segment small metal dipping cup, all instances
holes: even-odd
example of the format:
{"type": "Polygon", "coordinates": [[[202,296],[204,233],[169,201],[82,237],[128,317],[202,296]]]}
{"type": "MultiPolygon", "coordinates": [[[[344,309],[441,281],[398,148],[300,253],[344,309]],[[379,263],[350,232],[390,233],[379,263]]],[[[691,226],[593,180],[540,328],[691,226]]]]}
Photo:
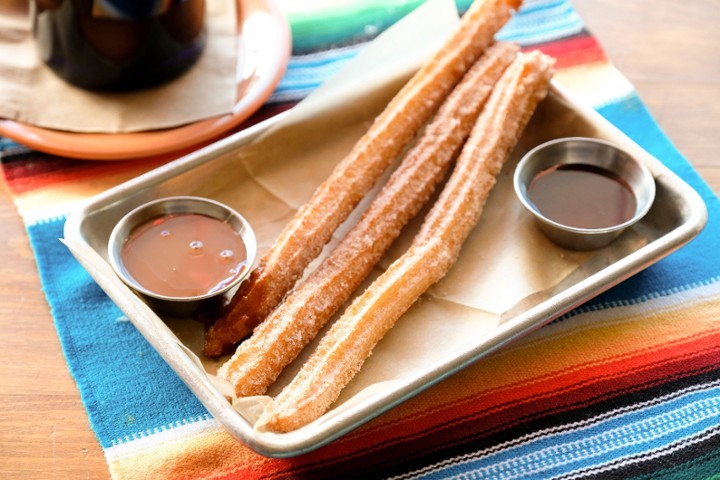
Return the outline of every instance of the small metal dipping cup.
{"type": "Polygon", "coordinates": [[[517,195],[522,203],[535,218],[544,234],[559,246],[575,250],[591,250],[606,246],[621,234],[625,229],[638,221],[649,211],[655,196],[655,183],[651,172],[639,161],[613,144],[597,139],[578,137],[570,137],[553,140],[540,145],[528,152],[520,161],[514,173],[514,187],[517,195]],[[582,164],[605,169],[622,179],[634,194],[637,203],[634,215],[625,222],[602,228],[580,228],[559,223],[543,215],[529,197],[529,185],[537,175],[546,170],[563,164],[582,164]]]}
{"type": "Polygon", "coordinates": [[[119,278],[134,291],[154,310],[176,317],[187,317],[219,308],[223,303],[225,294],[245,279],[249,274],[254,264],[257,252],[256,238],[250,225],[240,214],[222,203],[205,198],[186,196],[179,196],[159,199],[142,205],[129,212],[116,225],[109,236],[108,251],[109,261],[119,278]],[[247,257],[245,269],[228,284],[221,289],[204,295],[189,297],[173,297],[157,294],[140,285],[129,273],[123,264],[121,253],[126,240],[134,229],[153,219],[172,214],[190,214],[202,215],[220,220],[229,224],[240,236],[245,245],[247,257]]]}

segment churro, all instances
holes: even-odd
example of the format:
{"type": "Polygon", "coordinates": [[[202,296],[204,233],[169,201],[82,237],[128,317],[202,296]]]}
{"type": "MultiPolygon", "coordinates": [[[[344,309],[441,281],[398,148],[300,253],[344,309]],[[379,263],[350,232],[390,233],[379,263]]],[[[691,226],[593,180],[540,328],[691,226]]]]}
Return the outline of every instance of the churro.
{"type": "Polygon", "coordinates": [[[401,315],[433,284],[442,278],[456,261],[463,243],[479,219],[486,200],[506,159],[510,154],[535,108],[547,93],[554,61],[539,52],[532,52],[518,57],[500,79],[464,146],[451,176],[407,252],[397,260],[362,294],[358,296],[322,339],[296,376],[270,404],[266,413],[266,427],[273,431],[286,432],[301,427],[322,415],[338,397],[340,392],[359,370],[375,346],[401,315]]]}
{"type": "Polygon", "coordinates": [[[484,104],[500,76],[517,55],[519,47],[508,43],[496,43],[471,68],[441,106],[437,114],[356,224],[324,260],[319,267],[297,286],[237,350],[231,359],[220,368],[216,375],[232,383],[238,396],[260,395],[315,336],[330,318],[337,312],[366,277],[400,233],[404,225],[419,212],[445,174],[470,133],[484,104]]]}
{"type": "Polygon", "coordinates": [[[339,225],[343,222],[425,123],[435,114],[442,102],[467,70],[493,41],[494,35],[509,19],[522,0],[477,0],[463,16],[458,28],[438,51],[409,81],[392,100],[350,152],[338,165],[325,182],[319,186],[307,203],[300,208],[259,263],[258,267],[242,285],[218,320],[211,326],[206,335],[204,349],[205,356],[215,357],[231,352],[233,347],[250,333],[279,303],[300,277],[308,265],[321,251],[339,225]]]}

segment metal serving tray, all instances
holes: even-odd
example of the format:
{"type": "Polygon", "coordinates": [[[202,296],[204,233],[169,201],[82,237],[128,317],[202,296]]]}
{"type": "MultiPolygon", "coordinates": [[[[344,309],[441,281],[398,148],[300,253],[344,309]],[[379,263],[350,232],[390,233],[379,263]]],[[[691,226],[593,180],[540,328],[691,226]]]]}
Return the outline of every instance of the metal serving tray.
{"type": "MultiPolygon", "coordinates": [[[[569,136],[597,137],[612,141],[645,163],[654,175],[658,189],[654,206],[646,217],[607,248],[580,257],[580,263],[550,287],[526,296],[498,315],[498,321],[472,340],[450,340],[446,355],[415,367],[381,388],[333,414],[331,421],[316,423],[287,434],[260,433],[232,407],[215,380],[205,372],[208,365],[194,357],[202,338],[202,328],[187,329],[188,320],[160,318],[113,275],[107,260],[107,240],[114,225],[126,212],[149,200],[172,195],[196,195],[216,199],[240,211],[257,228],[261,254],[303,200],[306,193],[279,198],[273,191],[264,198],[277,203],[269,219],[264,205],[262,219],[254,215],[259,205],[246,202],[257,197],[242,192],[269,190],[271,183],[283,185],[283,192],[294,193],[294,178],[299,178],[297,188],[309,192],[352,145],[403,82],[404,77],[362,89],[355,88],[312,102],[303,119],[283,114],[141,176],[97,196],[67,219],[64,238],[74,255],[224,427],[237,439],[266,456],[287,457],[304,453],[332,441],[500,347],[545,324],[659,260],[691,240],[705,226],[707,211],[699,196],[658,160],[650,155],[592,110],[578,104],[555,82],[549,96],[540,105],[503,172],[501,182],[507,182],[519,157],[533,146],[553,138],[569,136]],[[301,163],[308,154],[322,159],[316,173],[293,172],[295,162],[301,163]],[[290,170],[285,178],[275,178],[277,170],[290,170]],[[251,160],[262,155],[263,161],[251,160]]],[[[486,210],[500,207],[494,190],[486,210]]]]}

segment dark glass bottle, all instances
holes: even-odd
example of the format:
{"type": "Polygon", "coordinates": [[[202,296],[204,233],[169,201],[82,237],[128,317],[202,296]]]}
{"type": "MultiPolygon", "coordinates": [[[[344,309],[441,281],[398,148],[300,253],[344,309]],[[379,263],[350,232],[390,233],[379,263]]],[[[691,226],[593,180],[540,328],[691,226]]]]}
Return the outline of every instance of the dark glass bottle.
{"type": "Polygon", "coordinates": [[[205,0],[165,0],[153,10],[149,8],[156,0],[34,0],[33,29],[39,54],[43,61],[61,77],[70,83],[83,88],[95,90],[120,91],[134,90],[154,86],[176,77],[192,66],[200,55],[205,45],[205,0]],[[132,11],[101,9],[96,2],[118,5],[132,11]]]}

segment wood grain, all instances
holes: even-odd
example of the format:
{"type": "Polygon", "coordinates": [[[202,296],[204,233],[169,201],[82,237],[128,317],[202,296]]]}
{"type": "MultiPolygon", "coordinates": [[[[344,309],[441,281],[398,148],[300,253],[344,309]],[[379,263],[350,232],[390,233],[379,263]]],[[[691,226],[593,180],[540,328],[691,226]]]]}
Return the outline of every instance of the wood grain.
{"type": "MultiPolygon", "coordinates": [[[[5,184],[0,182],[0,325],[3,343],[0,353],[0,476],[4,479],[104,479],[110,476],[102,452],[91,430],[76,387],[69,373],[61,351],[49,309],[42,292],[35,264],[23,226],[11,202],[5,184]]],[[[683,2],[640,0],[574,0],[575,5],[591,30],[598,38],[617,67],[630,79],[663,129],[716,192],[720,192],[720,162],[717,153],[720,148],[720,37],[716,26],[720,24],[720,12],[716,0],[696,0],[683,2]]]]}
{"type": "Polygon", "coordinates": [[[720,192],[720,161],[718,157],[720,118],[720,31],[712,25],[720,25],[720,5],[717,0],[695,0],[686,2],[637,0],[630,1],[614,0],[573,0],[574,5],[586,23],[589,30],[596,35],[614,64],[634,85],[658,123],[674,144],[702,175],[716,193],[720,192]]]}
{"type": "Polygon", "coordinates": [[[48,305],[42,292],[36,266],[22,222],[8,196],[4,182],[0,182],[0,222],[2,233],[0,244],[0,330],[3,339],[0,351],[0,477],[4,479],[39,479],[43,478],[88,479],[109,479],[108,469],[101,449],[91,429],[76,387],[65,363],[48,305]]]}

